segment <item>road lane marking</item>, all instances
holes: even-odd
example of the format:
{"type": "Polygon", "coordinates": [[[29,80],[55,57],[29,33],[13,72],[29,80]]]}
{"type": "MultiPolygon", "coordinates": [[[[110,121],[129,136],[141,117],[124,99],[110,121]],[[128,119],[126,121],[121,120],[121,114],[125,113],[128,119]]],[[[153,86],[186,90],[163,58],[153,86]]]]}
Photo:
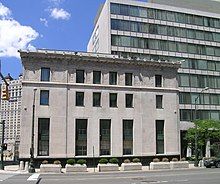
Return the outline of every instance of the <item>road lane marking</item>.
{"type": "Polygon", "coordinates": [[[39,176],[41,175],[37,173],[34,174],[33,174],[26,180],[29,181],[37,181],[39,176]]]}

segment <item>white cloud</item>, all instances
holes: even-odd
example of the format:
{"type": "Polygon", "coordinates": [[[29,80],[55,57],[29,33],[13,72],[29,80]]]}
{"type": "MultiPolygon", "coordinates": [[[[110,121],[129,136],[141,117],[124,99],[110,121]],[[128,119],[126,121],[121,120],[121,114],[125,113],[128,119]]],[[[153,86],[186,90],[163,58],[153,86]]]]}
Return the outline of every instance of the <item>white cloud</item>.
{"type": "Polygon", "coordinates": [[[4,19],[10,16],[11,14],[11,12],[7,7],[3,6],[2,2],[1,4],[0,2],[0,18],[4,19]]]}
{"type": "Polygon", "coordinates": [[[48,27],[48,23],[47,19],[43,18],[40,18],[40,23],[41,21],[44,25],[44,26],[48,27]]]}
{"type": "Polygon", "coordinates": [[[18,57],[19,59],[19,54],[17,51],[20,49],[34,49],[34,46],[30,44],[31,41],[36,39],[39,35],[34,29],[29,26],[25,26],[21,25],[18,21],[14,20],[10,15],[11,15],[11,11],[6,7],[1,4],[0,5],[0,57],[4,56],[5,57],[18,57]]]}
{"type": "Polygon", "coordinates": [[[56,6],[58,6],[66,0],[49,0],[49,2],[50,2],[56,6]]]}
{"type": "Polygon", "coordinates": [[[66,11],[65,10],[61,8],[62,9],[54,8],[50,10],[52,11],[51,12],[50,16],[55,19],[59,19],[68,20],[71,16],[71,14],[66,11]]]}

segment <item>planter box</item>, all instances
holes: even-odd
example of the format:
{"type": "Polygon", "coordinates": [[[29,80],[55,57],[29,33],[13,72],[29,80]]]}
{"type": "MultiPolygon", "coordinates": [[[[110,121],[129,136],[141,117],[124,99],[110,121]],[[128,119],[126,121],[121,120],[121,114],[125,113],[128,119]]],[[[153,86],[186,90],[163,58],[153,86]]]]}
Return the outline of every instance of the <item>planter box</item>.
{"type": "Polygon", "coordinates": [[[122,163],[121,166],[121,170],[124,171],[141,170],[142,170],[142,164],[140,163],[122,163]]]}
{"type": "Polygon", "coordinates": [[[73,172],[87,172],[87,167],[84,163],[84,165],[76,164],[72,165],[66,164],[65,169],[66,169],[66,173],[73,172]]]}
{"type": "Polygon", "coordinates": [[[170,169],[170,163],[168,162],[151,162],[150,165],[150,170],[166,170],[170,169]]]}
{"type": "Polygon", "coordinates": [[[112,171],[118,171],[119,169],[119,168],[118,164],[113,164],[107,163],[109,164],[98,164],[98,170],[99,172],[112,171]]]}
{"type": "Polygon", "coordinates": [[[61,164],[41,164],[40,167],[40,172],[43,173],[61,173],[61,164]]]}
{"type": "Polygon", "coordinates": [[[176,169],[189,168],[189,162],[187,161],[179,161],[175,162],[171,161],[170,164],[170,168],[172,169],[176,169]]]}

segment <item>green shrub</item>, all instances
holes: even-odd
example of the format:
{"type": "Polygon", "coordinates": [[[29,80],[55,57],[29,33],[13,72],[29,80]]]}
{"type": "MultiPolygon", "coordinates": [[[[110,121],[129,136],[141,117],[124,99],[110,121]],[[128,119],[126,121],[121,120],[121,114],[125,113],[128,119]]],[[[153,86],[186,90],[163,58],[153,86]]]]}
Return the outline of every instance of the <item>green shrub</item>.
{"type": "Polygon", "coordinates": [[[183,157],[182,159],[181,157],[181,161],[186,161],[186,158],[183,157]]]}
{"type": "Polygon", "coordinates": [[[58,160],[56,160],[52,163],[59,165],[57,164],[61,164],[62,163],[58,160]]]}
{"type": "Polygon", "coordinates": [[[105,158],[101,158],[99,161],[100,164],[107,164],[108,162],[109,161],[105,158]]]}
{"type": "Polygon", "coordinates": [[[161,161],[157,158],[155,158],[154,157],[153,162],[159,162],[161,161]]]}
{"type": "Polygon", "coordinates": [[[86,164],[86,160],[82,159],[78,159],[80,160],[77,160],[77,164],[83,165],[86,164]]]}
{"type": "Polygon", "coordinates": [[[140,161],[140,159],[139,158],[135,158],[131,161],[134,163],[139,163],[140,161]]]}
{"type": "Polygon", "coordinates": [[[111,158],[109,161],[109,163],[116,164],[120,163],[118,162],[120,161],[116,158],[111,158]]]}
{"type": "Polygon", "coordinates": [[[75,163],[75,159],[68,159],[67,162],[67,164],[72,165],[76,164],[75,163]]]}
{"type": "Polygon", "coordinates": [[[48,161],[47,160],[43,160],[42,163],[43,164],[48,164],[48,161]]]}
{"type": "Polygon", "coordinates": [[[178,158],[172,158],[173,163],[174,162],[177,162],[178,160],[178,158]]]}
{"type": "Polygon", "coordinates": [[[163,157],[162,162],[169,162],[169,159],[168,158],[164,158],[163,157]]]}
{"type": "Polygon", "coordinates": [[[132,162],[128,159],[125,159],[124,162],[125,163],[129,163],[132,162]]]}

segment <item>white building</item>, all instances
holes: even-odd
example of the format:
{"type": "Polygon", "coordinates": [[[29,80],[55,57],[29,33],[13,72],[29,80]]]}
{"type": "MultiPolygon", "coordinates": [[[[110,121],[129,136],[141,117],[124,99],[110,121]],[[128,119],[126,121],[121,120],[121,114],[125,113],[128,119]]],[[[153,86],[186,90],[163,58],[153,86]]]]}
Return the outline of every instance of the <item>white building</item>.
{"type": "MultiPolygon", "coordinates": [[[[182,60],[182,66],[178,71],[180,94],[180,112],[181,128],[182,132],[193,125],[189,123],[195,119],[195,99],[199,96],[197,103],[197,118],[204,119],[220,119],[220,1],[192,0],[152,0],[148,3],[144,2],[127,0],[108,0],[101,7],[95,20],[95,25],[87,48],[88,52],[109,53],[117,55],[123,58],[144,59],[149,60],[178,61],[182,60]],[[210,90],[203,91],[207,86],[210,90]]],[[[186,146],[183,145],[182,154],[186,154],[186,146]]]]}
{"type": "MultiPolygon", "coordinates": [[[[20,134],[21,114],[21,98],[22,92],[21,94],[22,88],[22,75],[20,75],[18,79],[14,79],[9,75],[5,77],[5,78],[9,85],[8,87],[9,91],[9,97],[10,97],[9,101],[5,100],[1,100],[1,121],[5,119],[5,127],[4,142],[7,143],[7,148],[8,154],[5,155],[12,155],[14,158],[14,152],[18,157],[18,148],[20,140],[20,134]]],[[[5,83],[3,81],[1,89],[4,88],[5,83]]]]}
{"type": "Polygon", "coordinates": [[[39,50],[35,51],[20,51],[24,72],[23,78],[22,113],[20,158],[24,160],[30,158],[32,111],[33,103],[35,104],[34,139],[34,156],[36,160],[52,159],[83,158],[90,159],[94,157],[98,159],[101,157],[117,157],[121,159],[129,157],[137,157],[149,159],[151,162],[153,157],[174,157],[180,154],[179,136],[178,95],[177,73],[180,63],[141,60],[137,61],[130,59],[124,59],[111,55],[64,51],[44,50],[39,50]]]}

